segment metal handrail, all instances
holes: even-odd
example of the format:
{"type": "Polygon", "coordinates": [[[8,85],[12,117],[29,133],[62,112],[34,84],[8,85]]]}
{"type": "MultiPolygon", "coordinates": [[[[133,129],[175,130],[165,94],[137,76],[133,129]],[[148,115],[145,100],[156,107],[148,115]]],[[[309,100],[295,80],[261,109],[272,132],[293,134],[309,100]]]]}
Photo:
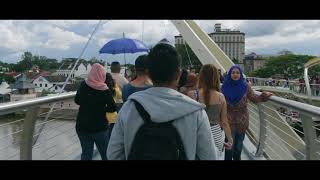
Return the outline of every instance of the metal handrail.
{"type": "MultiPolygon", "coordinates": [[[[290,100],[276,96],[272,96],[268,99],[272,102],[292,108],[296,109],[305,113],[320,117],[320,107],[318,107],[311,105],[295,101],[291,100],[290,100]]],[[[261,95],[261,92],[257,91],[255,91],[256,96],[257,95],[261,95]]]]}
{"type": "MultiPolygon", "coordinates": [[[[289,108],[297,110],[301,113],[301,120],[303,127],[303,131],[305,131],[304,135],[304,139],[305,145],[304,143],[306,154],[302,153],[306,159],[317,159],[316,154],[316,147],[314,139],[316,138],[316,132],[310,128],[314,126],[313,118],[320,119],[320,108],[318,107],[290,100],[275,96],[271,96],[269,99],[269,102],[274,103],[280,106],[285,106],[289,108]]],[[[259,137],[256,147],[256,157],[261,156],[264,151],[265,147],[264,146],[267,140],[266,138],[260,138],[262,137],[266,137],[268,133],[272,133],[274,135],[279,137],[279,135],[275,134],[271,131],[265,126],[266,124],[263,125],[260,123],[265,122],[280,131],[288,135],[282,128],[275,126],[272,122],[266,121],[267,117],[278,121],[279,123],[279,120],[271,115],[264,112],[266,111],[260,111],[266,113],[263,115],[259,114],[258,116],[260,124],[260,129],[259,127],[260,134],[254,135],[259,137]],[[266,131],[260,131],[264,129],[266,131]]],[[[264,105],[264,103],[260,103],[262,105],[258,106],[258,110],[261,110],[261,108],[266,108],[272,111],[277,112],[273,107],[272,109],[264,105]]],[[[297,151],[293,144],[288,143],[280,137],[281,141],[291,148],[297,151]]],[[[254,91],[256,95],[261,95],[262,92],[254,91]]],[[[295,140],[296,139],[290,136],[290,138],[295,140]]],[[[294,130],[296,128],[290,127],[294,130]]],[[[249,107],[253,107],[251,104],[249,107]]],[[[268,146],[269,149],[272,148],[268,146]]],[[[297,152],[301,153],[300,151],[297,152]]]]}
{"type": "Polygon", "coordinates": [[[21,136],[20,149],[20,159],[25,160],[32,159],[32,149],[33,141],[34,129],[36,125],[36,123],[35,122],[38,116],[40,106],[46,104],[68,100],[74,98],[76,94],[76,92],[71,92],[69,93],[64,93],[59,95],[55,95],[26,100],[19,101],[15,102],[4,103],[0,104],[0,115],[8,114],[11,113],[27,109],[26,118],[25,118],[21,136]]]}
{"type": "Polygon", "coordinates": [[[271,82],[270,79],[265,78],[247,77],[248,80],[255,80],[254,85],[262,88],[264,87],[277,88],[289,88],[291,94],[292,93],[296,93],[306,95],[312,97],[320,97],[320,84],[317,83],[315,84],[312,82],[309,83],[309,81],[304,83],[300,83],[299,81],[292,81],[286,80],[272,79],[272,83],[273,82],[277,83],[275,84],[270,85],[269,83],[271,82]],[[297,91],[297,87],[298,89],[300,91],[297,91]]]}
{"type": "MultiPolygon", "coordinates": [[[[55,95],[26,100],[19,101],[15,102],[4,103],[0,104],[0,115],[8,114],[14,112],[28,108],[33,106],[37,106],[50,103],[62,101],[75,97],[76,92],[71,92],[69,93],[64,93],[60,95],[55,95]]],[[[299,110],[306,113],[309,113],[316,116],[320,116],[320,107],[318,107],[287,99],[275,96],[271,96],[269,99],[270,101],[283,105],[299,110]]],[[[262,92],[256,91],[255,92],[256,95],[260,95],[261,93],[262,92]]]]}
{"type": "Polygon", "coordinates": [[[76,93],[77,92],[70,92],[68,93],[64,93],[60,95],[56,95],[41,97],[32,99],[17,101],[16,102],[2,103],[0,105],[0,115],[3,115],[11,113],[28,108],[35,106],[38,106],[50,103],[63,101],[75,97],[76,93]]]}

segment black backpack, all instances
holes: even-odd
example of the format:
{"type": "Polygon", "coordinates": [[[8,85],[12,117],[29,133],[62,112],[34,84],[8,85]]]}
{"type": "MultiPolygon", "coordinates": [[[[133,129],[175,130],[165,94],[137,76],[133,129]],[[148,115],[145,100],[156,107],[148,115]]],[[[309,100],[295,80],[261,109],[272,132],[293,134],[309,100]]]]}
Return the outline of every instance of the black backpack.
{"type": "Polygon", "coordinates": [[[139,129],[136,134],[132,144],[130,154],[129,152],[128,160],[187,160],[181,138],[176,128],[172,124],[173,120],[168,122],[160,123],[156,123],[151,121],[149,113],[145,110],[141,104],[135,100],[132,99],[134,102],[137,110],[144,121],[144,123],[139,129]]]}

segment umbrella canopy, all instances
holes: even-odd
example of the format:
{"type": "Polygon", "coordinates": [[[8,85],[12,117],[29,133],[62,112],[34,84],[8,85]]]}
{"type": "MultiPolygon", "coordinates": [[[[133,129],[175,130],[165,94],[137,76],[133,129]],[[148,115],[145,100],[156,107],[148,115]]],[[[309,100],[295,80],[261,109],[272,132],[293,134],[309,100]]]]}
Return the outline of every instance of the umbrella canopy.
{"type": "Polygon", "coordinates": [[[112,40],[107,43],[101,48],[99,52],[100,54],[104,53],[111,54],[133,53],[140,52],[148,52],[149,50],[146,45],[142,42],[138,40],[134,39],[124,38],[120,38],[122,39],[118,39],[112,40]]]}

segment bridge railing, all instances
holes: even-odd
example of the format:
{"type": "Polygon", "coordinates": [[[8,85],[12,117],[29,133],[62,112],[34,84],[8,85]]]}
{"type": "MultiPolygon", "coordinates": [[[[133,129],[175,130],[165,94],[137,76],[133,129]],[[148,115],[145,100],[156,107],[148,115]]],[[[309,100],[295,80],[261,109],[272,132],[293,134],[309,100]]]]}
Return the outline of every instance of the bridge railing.
{"type": "Polygon", "coordinates": [[[73,99],[75,95],[75,92],[70,93],[65,93],[60,95],[56,95],[36,98],[35,99],[25,100],[0,104],[0,116],[8,115],[4,119],[10,119],[9,113],[20,113],[22,117],[20,119],[0,124],[0,127],[2,134],[0,138],[0,160],[15,160],[19,159],[24,160],[39,159],[43,160],[50,159],[74,159],[69,155],[80,154],[81,148],[74,146],[79,146],[78,138],[76,136],[73,119],[75,119],[75,114],[71,115],[70,121],[60,121],[60,118],[65,119],[67,114],[64,110],[62,104],[57,106],[53,111],[56,117],[50,117],[45,120],[45,117],[48,112],[40,112],[45,109],[39,107],[55,103],[63,103],[63,101],[69,101],[73,99]]]}
{"type": "MultiPolygon", "coordinates": [[[[258,78],[255,77],[247,77],[247,78],[250,82],[252,86],[265,86],[277,88],[283,88],[284,90],[288,90],[295,93],[304,95],[308,95],[307,93],[307,89],[305,83],[301,83],[298,81],[290,81],[279,79],[258,78]]],[[[312,84],[311,82],[310,86],[311,92],[311,96],[320,97],[320,84],[312,84]]]]}
{"type": "MultiPolygon", "coordinates": [[[[263,156],[268,159],[289,160],[294,160],[296,159],[301,160],[305,159],[310,160],[316,160],[320,159],[320,141],[319,137],[320,131],[319,123],[320,119],[320,108],[315,106],[286,99],[275,96],[271,96],[269,101],[257,104],[249,103],[248,107],[249,111],[249,118],[250,120],[249,131],[247,135],[251,141],[256,147],[256,151],[251,154],[255,159],[263,156]],[[296,113],[293,117],[291,111],[296,113]]],[[[261,93],[257,91],[255,92],[258,96],[261,93]]]]}

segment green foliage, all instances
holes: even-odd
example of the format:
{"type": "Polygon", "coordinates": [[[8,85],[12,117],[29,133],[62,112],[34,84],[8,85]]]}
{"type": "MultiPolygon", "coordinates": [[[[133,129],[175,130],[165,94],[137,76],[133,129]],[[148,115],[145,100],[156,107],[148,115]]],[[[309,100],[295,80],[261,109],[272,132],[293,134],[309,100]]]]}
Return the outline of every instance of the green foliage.
{"type": "Polygon", "coordinates": [[[196,72],[200,72],[199,71],[201,67],[201,63],[197,56],[195,54],[192,50],[187,44],[186,46],[184,45],[176,44],[176,49],[181,56],[182,60],[181,66],[183,67],[181,68],[188,68],[192,65],[196,70],[196,72]],[[190,61],[189,59],[190,56],[190,61]],[[191,64],[190,62],[191,60],[191,64]]]}
{"type": "Polygon", "coordinates": [[[20,61],[16,64],[10,64],[6,67],[9,67],[9,69],[18,72],[24,72],[30,70],[33,66],[37,66],[40,68],[38,69],[49,71],[54,69],[58,69],[61,64],[56,59],[52,59],[48,58],[45,56],[33,56],[31,52],[25,52],[22,56],[20,61]]]}
{"type": "MultiPolygon", "coordinates": [[[[33,66],[38,66],[41,71],[48,71],[52,73],[56,71],[61,65],[65,63],[68,64],[77,60],[77,58],[67,58],[63,59],[60,63],[57,59],[49,58],[45,57],[47,56],[35,56],[30,52],[23,52],[25,53],[21,56],[21,60],[19,61],[15,64],[11,63],[12,64],[5,63],[0,61],[0,66],[9,68],[9,71],[15,71],[21,73],[31,70],[33,66]]],[[[90,63],[99,63],[104,66],[105,62],[101,59],[100,60],[95,57],[94,57],[87,61],[84,59],[80,59],[79,63],[83,63],[85,64],[89,62],[90,63]]]]}
{"type": "Polygon", "coordinates": [[[0,79],[5,81],[9,84],[14,83],[15,82],[15,78],[12,77],[12,76],[2,73],[0,73],[0,79]]]}
{"type": "Polygon", "coordinates": [[[239,62],[239,60],[234,58],[232,60],[234,64],[238,64],[239,62]]]}
{"type": "Polygon", "coordinates": [[[44,89],[43,89],[41,93],[41,96],[48,96],[46,95],[51,94],[51,92],[44,89]]]}
{"type": "MultiPolygon", "coordinates": [[[[251,76],[265,78],[270,77],[276,75],[280,75],[285,77],[289,77],[292,78],[290,79],[303,77],[304,69],[304,64],[308,62],[310,59],[314,58],[314,56],[302,55],[286,54],[288,55],[284,55],[272,57],[267,58],[266,61],[265,67],[254,72],[250,74],[251,76]]],[[[314,66],[316,67],[312,67],[309,71],[309,76],[311,77],[319,75],[320,70],[320,66],[314,66]]]]}
{"type": "Polygon", "coordinates": [[[99,60],[95,57],[92,58],[88,61],[93,64],[96,63],[98,63],[104,66],[105,64],[106,63],[102,60],[99,60]]]}

